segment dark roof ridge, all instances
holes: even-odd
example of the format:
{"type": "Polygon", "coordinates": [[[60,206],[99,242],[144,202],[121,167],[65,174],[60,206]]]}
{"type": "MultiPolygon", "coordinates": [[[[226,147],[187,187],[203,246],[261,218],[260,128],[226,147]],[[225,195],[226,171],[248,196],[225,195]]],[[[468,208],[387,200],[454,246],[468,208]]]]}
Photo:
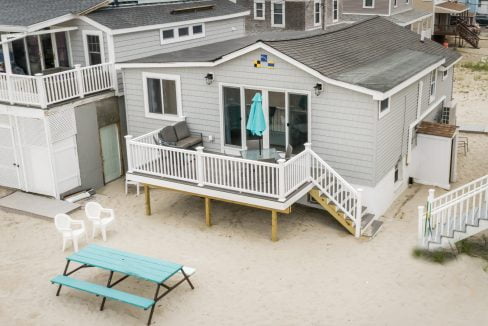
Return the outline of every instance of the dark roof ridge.
{"type": "Polygon", "coordinates": [[[135,8],[148,7],[152,7],[168,5],[173,5],[186,4],[195,3],[206,2],[217,1],[215,0],[175,0],[173,1],[164,2],[158,3],[148,3],[129,5],[113,6],[109,6],[102,8],[101,7],[101,11],[106,10],[113,10],[128,9],[135,8]]]}

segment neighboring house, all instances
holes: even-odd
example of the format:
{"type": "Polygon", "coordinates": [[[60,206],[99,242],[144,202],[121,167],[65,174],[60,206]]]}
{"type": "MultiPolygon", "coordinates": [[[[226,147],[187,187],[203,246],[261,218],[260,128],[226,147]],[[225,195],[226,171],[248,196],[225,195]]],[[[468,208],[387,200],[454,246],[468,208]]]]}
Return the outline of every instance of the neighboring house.
{"type": "Polygon", "coordinates": [[[450,37],[454,38],[454,45],[462,45],[464,41],[468,43],[477,49],[479,42],[479,38],[477,28],[474,21],[474,14],[469,13],[468,6],[457,1],[433,0],[413,0],[414,7],[420,10],[431,10],[434,14],[434,20],[433,39],[443,44],[450,37]]]}
{"type": "Polygon", "coordinates": [[[121,7],[102,0],[63,1],[37,0],[16,1],[8,0],[2,6],[0,21],[1,46],[0,57],[0,128],[1,136],[0,185],[57,197],[83,189],[97,188],[121,176],[124,171],[124,155],[121,140],[125,132],[124,92],[121,76],[115,69],[115,62],[140,58],[144,56],[178,50],[245,36],[244,20],[249,11],[227,0],[201,1],[168,4],[160,3],[144,5],[133,4],[121,7]]]}
{"type": "Polygon", "coordinates": [[[329,26],[335,25],[341,22],[342,10],[342,0],[249,0],[236,0],[237,5],[238,4],[251,10],[251,15],[246,18],[246,30],[250,33],[269,31],[281,31],[286,30],[305,31],[321,29],[325,29],[329,26]]]}
{"type": "Polygon", "coordinates": [[[315,35],[280,32],[269,36],[262,35],[246,37],[194,48],[190,51],[178,51],[132,60],[118,65],[123,71],[128,131],[128,178],[148,185],[159,186],[205,197],[220,199],[286,213],[296,201],[314,206],[318,203],[339,220],[358,236],[373,220],[373,215],[380,217],[411,180],[448,188],[455,175],[456,140],[436,134],[436,128],[445,123],[454,124],[452,89],[454,64],[460,59],[460,55],[449,49],[380,17],[373,17],[344,28],[315,35]],[[261,140],[264,150],[274,149],[283,150],[292,144],[296,157],[284,163],[265,163],[249,159],[247,150],[256,146],[256,141],[245,129],[252,100],[257,93],[261,94],[268,127],[261,140]],[[203,134],[204,152],[157,145],[159,132],[163,126],[173,125],[177,121],[186,121],[190,131],[203,134]],[[432,135],[416,134],[418,125],[432,122],[432,135]],[[431,137],[441,139],[447,146],[432,148],[431,137]],[[364,215],[363,204],[370,215],[364,215]]]}
{"type": "Polygon", "coordinates": [[[410,29],[419,34],[424,33],[425,37],[430,37],[432,30],[432,10],[420,10],[413,7],[412,2],[414,0],[342,0],[343,4],[343,21],[359,21],[369,16],[378,15],[383,17],[403,27],[410,29]]]}
{"type": "Polygon", "coordinates": [[[480,15],[488,15],[488,0],[479,0],[478,5],[477,14],[480,15]]]}

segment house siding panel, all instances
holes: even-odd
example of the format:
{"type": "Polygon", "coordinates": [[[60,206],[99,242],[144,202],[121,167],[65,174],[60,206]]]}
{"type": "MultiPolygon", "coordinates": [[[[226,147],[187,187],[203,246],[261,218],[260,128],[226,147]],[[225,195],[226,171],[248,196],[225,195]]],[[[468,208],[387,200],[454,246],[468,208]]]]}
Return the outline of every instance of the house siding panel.
{"type": "Polygon", "coordinates": [[[390,0],[391,2],[391,13],[392,15],[400,13],[406,11],[410,10],[413,8],[412,4],[413,0],[409,0],[407,4],[406,0],[397,0],[397,6],[395,9],[394,4],[394,0],[390,0]]]}
{"type": "MultiPolygon", "coordinates": [[[[253,67],[253,62],[265,51],[255,51],[211,69],[217,79],[210,85],[206,85],[203,78],[209,68],[163,68],[145,69],[144,71],[181,75],[181,81],[183,113],[192,131],[201,132],[206,136],[212,135],[216,140],[212,143],[205,142],[204,146],[210,150],[220,151],[221,147],[219,96],[219,83],[227,83],[311,92],[312,112],[311,128],[312,132],[311,139],[313,149],[344,177],[351,182],[364,185],[372,185],[374,180],[376,107],[372,97],[327,84],[325,92],[319,96],[313,95],[313,87],[317,81],[314,77],[277,58],[270,56],[275,63],[275,69],[258,69],[253,67]]],[[[124,69],[124,77],[126,84],[125,93],[129,134],[137,136],[165,126],[171,122],[145,118],[141,69],[124,69]]]]}
{"type": "Polygon", "coordinates": [[[225,20],[205,23],[205,37],[186,41],[162,45],[160,37],[160,29],[116,35],[114,35],[114,41],[115,53],[117,62],[121,62],[149,56],[167,52],[171,52],[199,46],[211,43],[218,42],[245,36],[245,30],[244,17],[229,19],[225,20]]]}
{"type": "MultiPolygon", "coordinates": [[[[389,10],[390,0],[374,0],[374,8],[363,8],[363,0],[343,0],[343,9],[344,13],[355,14],[368,14],[389,15],[389,10]]],[[[405,0],[398,0],[401,1],[405,0]]]]}

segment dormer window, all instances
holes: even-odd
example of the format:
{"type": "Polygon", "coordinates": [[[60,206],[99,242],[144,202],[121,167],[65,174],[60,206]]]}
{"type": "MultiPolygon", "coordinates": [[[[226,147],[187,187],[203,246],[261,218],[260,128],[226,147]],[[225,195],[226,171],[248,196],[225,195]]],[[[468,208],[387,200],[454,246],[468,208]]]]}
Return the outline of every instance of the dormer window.
{"type": "Polygon", "coordinates": [[[374,0],[363,0],[363,8],[374,8],[374,0]]]}
{"type": "Polygon", "coordinates": [[[205,28],[204,24],[194,24],[196,25],[182,26],[167,28],[161,30],[161,44],[165,44],[184,41],[204,37],[205,35],[205,28]]]}

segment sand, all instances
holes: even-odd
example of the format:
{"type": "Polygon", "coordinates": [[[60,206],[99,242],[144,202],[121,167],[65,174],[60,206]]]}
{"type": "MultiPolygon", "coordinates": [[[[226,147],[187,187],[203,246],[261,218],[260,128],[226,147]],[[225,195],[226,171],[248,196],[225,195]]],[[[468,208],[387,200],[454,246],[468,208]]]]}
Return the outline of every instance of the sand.
{"type": "MultiPolygon", "coordinates": [[[[172,192],[160,190],[153,192],[153,216],[144,216],[144,196],[124,195],[123,180],[117,180],[100,190],[95,199],[102,204],[115,209],[117,220],[109,232],[106,245],[184,264],[198,269],[192,279],[196,287],[193,291],[184,284],[159,303],[153,318],[153,325],[451,325],[488,325],[488,274],[483,271],[486,262],[465,256],[441,265],[413,258],[412,252],[417,236],[417,206],[425,202],[428,187],[415,185],[408,189],[382,218],[385,222],[382,231],[371,241],[354,239],[322,211],[297,206],[291,215],[279,217],[279,242],[270,242],[270,213],[223,203],[214,203],[213,227],[205,227],[202,200],[172,192]]],[[[60,297],[55,296],[56,289],[48,280],[63,271],[66,256],[73,252],[70,246],[66,252],[61,252],[61,239],[51,222],[15,213],[0,211],[0,325],[145,325],[148,313],[121,303],[109,302],[103,312],[99,311],[100,298],[68,289],[63,290],[60,297]]],[[[470,134],[470,153],[460,156],[458,185],[488,173],[488,136],[470,134]]],[[[469,120],[473,112],[483,114],[487,112],[479,100],[471,97],[460,105],[460,119],[469,120]]],[[[151,297],[154,289],[144,282],[129,279],[120,285],[120,289],[151,297]]],[[[77,277],[101,283],[105,283],[109,273],[94,269],[78,272],[77,277]]],[[[83,219],[84,211],[77,211],[72,217],[83,219]]],[[[486,82],[478,79],[475,88],[485,87],[486,82]]],[[[91,243],[104,244],[98,235],[91,243]]]]}

